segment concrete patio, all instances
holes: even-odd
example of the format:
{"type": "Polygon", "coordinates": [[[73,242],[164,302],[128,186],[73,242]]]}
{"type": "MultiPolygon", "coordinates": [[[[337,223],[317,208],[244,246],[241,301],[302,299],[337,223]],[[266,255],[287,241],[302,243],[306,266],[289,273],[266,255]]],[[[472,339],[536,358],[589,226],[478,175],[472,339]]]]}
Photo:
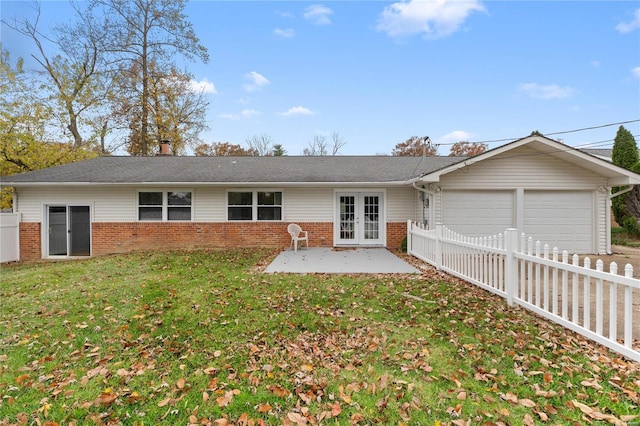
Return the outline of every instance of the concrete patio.
{"type": "Polygon", "coordinates": [[[308,249],[288,250],[281,252],[265,270],[266,273],[346,273],[395,273],[416,274],[421,272],[384,248],[321,248],[313,247],[308,249]]]}

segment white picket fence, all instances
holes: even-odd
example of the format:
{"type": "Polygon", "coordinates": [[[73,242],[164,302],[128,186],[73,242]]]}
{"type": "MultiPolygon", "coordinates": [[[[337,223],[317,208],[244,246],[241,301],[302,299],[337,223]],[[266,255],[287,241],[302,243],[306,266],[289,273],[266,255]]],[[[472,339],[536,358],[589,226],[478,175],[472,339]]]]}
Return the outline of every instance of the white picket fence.
{"type": "Polygon", "coordinates": [[[586,256],[581,267],[579,255],[573,255],[570,259],[567,251],[560,253],[557,248],[551,249],[514,229],[509,229],[503,234],[484,237],[469,237],[458,234],[441,225],[436,225],[435,229],[428,230],[408,220],[407,252],[437,268],[505,298],[510,306],[515,303],[587,337],[635,361],[640,361],[640,352],[633,347],[634,340],[640,340],[640,321],[633,322],[633,292],[640,292],[640,280],[633,278],[633,267],[628,263],[624,268],[624,275],[618,275],[618,264],[611,262],[609,272],[605,272],[602,260],[595,262],[596,269],[591,269],[591,260],[586,256]]]}
{"type": "Polygon", "coordinates": [[[0,213],[0,263],[15,261],[19,260],[20,256],[19,251],[19,233],[20,213],[0,213]]]}

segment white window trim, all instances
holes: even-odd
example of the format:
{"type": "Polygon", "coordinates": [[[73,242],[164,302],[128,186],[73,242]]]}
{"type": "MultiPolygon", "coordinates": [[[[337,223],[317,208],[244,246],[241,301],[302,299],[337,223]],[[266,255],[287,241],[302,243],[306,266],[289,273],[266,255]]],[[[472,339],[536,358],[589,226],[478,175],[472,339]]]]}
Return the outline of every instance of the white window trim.
{"type": "Polygon", "coordinates": [[[195,193],[193,189],[176,188],[166,189],[145,188],[143,189],[138,189],[136,193],[136,220],[139,222],[149,223],[168,222],[193,222],[194,220],[195,207],[194,198],[195,193]],[[190,219],[186,220],[168,220],[168,213],[169,207],[168,202],[168,192],[191,192],[190,217],[190,219]],[[162,209],[162,216],[161,220],[148,220],[140,219],[140,211],[139,194],[146,192],[162,192],[162,205],[160,206],[162,209]]]}
{"type": "MultiPolygon", "coordinates": [[[[285,201],[285,192],[281,189],[273,189],[267,188],[263,189],[237,188],[235,189],[227,189],[225,195],[225,218],[227,222],[236,222],[240,223],[245,222],[283,222],[285,215],[284,209],[285,201]],[[229,193],[233,193],[236,192],[252,192],[252,220],[229,220],[229,193]],[[281,219],[277,220],[258,220],[258,192],[277,192],[281,193],[281,203],[279,206],[281,210],[281,219]]],[[[278,207],[277,204],[271,207],[278,207]]]]}

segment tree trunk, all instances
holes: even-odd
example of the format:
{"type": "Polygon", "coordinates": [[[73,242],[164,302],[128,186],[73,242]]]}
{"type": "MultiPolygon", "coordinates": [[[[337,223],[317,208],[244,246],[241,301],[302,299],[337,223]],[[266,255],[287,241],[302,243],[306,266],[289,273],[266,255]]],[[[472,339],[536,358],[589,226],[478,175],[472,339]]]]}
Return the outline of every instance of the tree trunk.
{"type": "Polygon", "coordinates": [[[640,219],[640,185],[636,185],[628,194],[626,202],[626,206],[630,214],[637,219],[640,219]]]}

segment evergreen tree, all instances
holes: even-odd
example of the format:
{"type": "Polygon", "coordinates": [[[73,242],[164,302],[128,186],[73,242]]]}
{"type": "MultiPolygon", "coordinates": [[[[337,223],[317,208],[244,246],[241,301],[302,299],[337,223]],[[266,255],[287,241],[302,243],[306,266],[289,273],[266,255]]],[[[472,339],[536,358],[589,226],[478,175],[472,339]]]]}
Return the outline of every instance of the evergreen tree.
{"type": "MultiPolygon", "coordinates": [[[[612,154],[612,162],[616,165],[631,170],[638,164],[639,160],[637,144],[632,134],[622,126],[620,126],[615,138],[612,154]]],[[[612,199],[612,208],[615,220],[618,224],[623,225],[626,219],[635,217],[638,213],[635,214],[629,210],[629,196],[638,197],[637,191],[632,191],[629,193],[625,193],[612,199]]],[[[627,187],[613,187],[613,193],[617,192],[627,187]]]]}

